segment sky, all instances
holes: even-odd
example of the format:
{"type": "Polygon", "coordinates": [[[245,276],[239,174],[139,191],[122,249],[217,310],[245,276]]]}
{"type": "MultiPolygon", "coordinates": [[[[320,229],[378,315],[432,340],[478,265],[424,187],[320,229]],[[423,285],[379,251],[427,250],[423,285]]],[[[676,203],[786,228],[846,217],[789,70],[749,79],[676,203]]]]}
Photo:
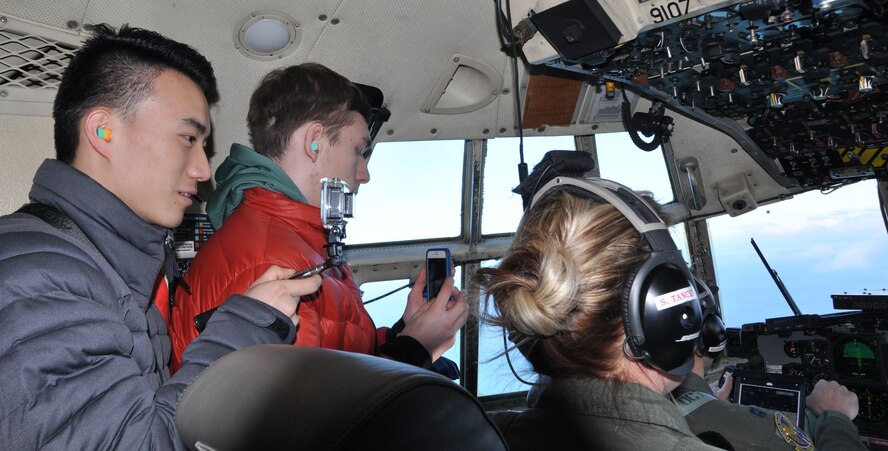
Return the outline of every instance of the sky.
{"type": "MultiPolygon", "coordinates": [[[[870,180],[842,188],[826,196],[815,190],[786,201],[759,207],[751,212],[734,218],[724,216],[708,220],[724,318],[728,326],[738,327],[743,324],[793,314],[752,247],[749,239],[754,238],[773,269],[777,272],[803,313],[833,313],[831,294],[888,288],[884,268],[884,256],[888,254],[888,235],[879,212],[875,181],[870,180]]],[[[377,143],[369,166],[372,182],[361,187],[355,202],[355,218],[349,221],[347,244],[448,237],[459,235],[464,141],[377,143]]],[[[514,232],[522,213],[520,197],[510,191],[517,183],[517,138],[501,138],[488,141],[482,223],[483,234],[514,232]]],[[[662,204],[673,199],[661,152],[643,152],[633,146],[625,133],[596,134],[600,174],[636,189],[651,191],[662,204]]],[[[482,328],[479,370],[479,396],[528,389],[513,377],[503,357],[502,333],[493,328],[482,328]]],[[[574,150],[573,137],[535,137],[524,139],[525,160],[531,170],[546,151],[554,149],[574,150]]],[[[367,306],[378,326],[391,325],[402,315],[407,291],[403,290],[367,306]]],[[[406,280],[363,284],[365,301],[406,284],[406,280]]],[[[523,378],[532,380],[536,377],[517,352],[510,355],[523,378]]],[[[444,355],[458,362],[458,345],[444,355]]],[[[678,238],[683,232],[673,231],[678,238]]]]}
{"type": "Polygon", "coordinates": [[[885,257],[888,253],[888,237],[883,220],[879,212],[875,180],[869,180],[845,187],[826,195],[816,191],[804,193],[788,201],[762,206],[751,212],[735,218],[723,217],[710,219],[710,231],[724,317],[727,325],[736,326],[770,317],[791,316],[792,312],[751,245],[753,237],[772,269],[776,271],[802,313],[834,313],[831,295],[888,289],[888,281],[885,276],[885,257]]]}

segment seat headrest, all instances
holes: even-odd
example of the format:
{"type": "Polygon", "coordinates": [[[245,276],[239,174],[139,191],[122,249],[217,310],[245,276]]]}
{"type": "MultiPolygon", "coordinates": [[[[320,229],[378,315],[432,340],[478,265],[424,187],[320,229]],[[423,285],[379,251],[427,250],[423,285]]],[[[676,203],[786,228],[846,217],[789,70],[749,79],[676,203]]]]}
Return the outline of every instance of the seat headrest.
{"type": "Polygon", "coordinates": [[[502,437],[477,400],[468,392],[448,379],[420,368],[373,356],[318,348],[297,347],[286,345],[259,345],[240,350],[223,357],[209,367],[184,391],[177,408],[176,423],[180,437],[189,449],[213,449],[217,450],[272,449],[348,450],[352,449],[507,450],[502,437]]]}

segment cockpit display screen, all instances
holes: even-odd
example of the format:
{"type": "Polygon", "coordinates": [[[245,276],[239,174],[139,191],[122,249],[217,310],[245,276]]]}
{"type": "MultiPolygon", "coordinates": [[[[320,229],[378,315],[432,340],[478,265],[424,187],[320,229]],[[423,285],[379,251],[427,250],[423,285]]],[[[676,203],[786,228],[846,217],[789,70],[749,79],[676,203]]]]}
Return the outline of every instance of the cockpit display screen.
{"type": "Polygon", "coordinates": [[[856,336],[839,336],[833,343],[833,360],[835,364],[836,378],[840,380],[858,382],[883,382],[884,378],[880,354],[879,337],[873,337],[858,335],[856,336]]]}
{"type": "Polygon", "coordinates": [[[804,427],[805,413],[805,382],[804,377],[739,369],[735,369],[733,374],[734,380],[733,400],[738,404],[754,406],[781,412],[800,427],[804,427]]]}
{"type": "Polygon", "coordinates": [[[764,385],[748,384],[741,384],[739,391],[738,403],[745,405],[753,405],[781,412],[791,419],[799,426],[800,421],[800,417],[799,413],[802,408],[800,403],[801,395],[800,390],[781,389],[764,385]]]}

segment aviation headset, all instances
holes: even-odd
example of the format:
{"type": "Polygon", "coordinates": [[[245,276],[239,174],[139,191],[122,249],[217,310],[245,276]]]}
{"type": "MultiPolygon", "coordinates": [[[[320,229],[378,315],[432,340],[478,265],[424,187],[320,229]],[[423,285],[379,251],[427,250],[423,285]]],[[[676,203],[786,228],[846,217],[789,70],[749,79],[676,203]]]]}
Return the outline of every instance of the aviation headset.
{"type": "Polygon", "coordinates": [[[696,293],[694,279],[669,233],[667,226],[647,203],[630,189],[618,183],[606,179],[566,177],[559,176],[554,178],[536,191],[530,204],[530,209],[543,197],[557,190],[568,190],[571,194],[604,201],[616,207],[630,222],[652,249],[650,257],[631,268],[621,292],[621,308],[626,339],[623,348],[628,356],[674,376],[686,375],[693,368],[694,356],[701,333],[702,319],[701,306],[696,293]]]}
{"type": "Polygon", "coordinates": [[[720,309],[710,288],[701,278],[695,275],[695,279],[697,286],[697,291],[700,301],[703,318],[701,332],[698,343],[697,352],[704,357],[709,357],[715,360],[721,358],[727,342],[726,327],[720,315],[720,309]]]}

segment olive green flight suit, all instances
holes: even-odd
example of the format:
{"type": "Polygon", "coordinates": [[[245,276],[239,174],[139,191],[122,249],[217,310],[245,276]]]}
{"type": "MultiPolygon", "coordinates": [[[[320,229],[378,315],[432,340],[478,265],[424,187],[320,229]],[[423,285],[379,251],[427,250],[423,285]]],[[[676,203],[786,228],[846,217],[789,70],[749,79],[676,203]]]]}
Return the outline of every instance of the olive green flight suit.
{"type": "Polygon", "coordinates": [[[637,451],[651,450],[662,451],[673,450],[692,451],[717,450],[702,441],[692,433],[681,414],[668,395],[664,396],[638,384],[594,379],[578,379],[552,378],[550,382],[540,388],[532,406],[524,411],[492,412],[491,416],[500,428],[512,451],[577,450],[614,450],[637,451]]]}
{"type": "Polygon", "coordinates": [[[818,417],[809,411],[806,417],[808,432],[802,431],[783,415],[767,409],[736,404],[716,398],[706,381],[697,374],[690,373],[679,388],[673,392],[678,408],[683,411],[690,429],[696,434],[712,431],[722,435],[736,450],[803,450],[815,448],[819,451],[830,450],[866,450],[866,447],[859,438],[856,427],[847,416],[836,411],[825,411],[818,417]]]}

